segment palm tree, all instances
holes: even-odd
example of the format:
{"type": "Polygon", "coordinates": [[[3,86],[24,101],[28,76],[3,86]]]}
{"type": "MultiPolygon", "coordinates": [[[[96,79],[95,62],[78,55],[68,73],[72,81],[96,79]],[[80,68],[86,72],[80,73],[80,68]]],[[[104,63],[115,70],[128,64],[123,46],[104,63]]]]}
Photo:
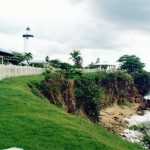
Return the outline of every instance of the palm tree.
{"type": "Polygon", "coordinates": [[[45,60],[48,64],[50,60],[48,55],[47,57],[46,55],[45,60]]]}
{"type": "Polygon", "coordinates": [[[80,51],[75,50],[74,49],[72,53],[70,53],[71,57],[68,59],[72,59],[74,63],[74,66],[78,68],[82,68],[83,58],[81,56],[80,51]]]}
{"type": "Polygon", "coordinates": [[[25,60],[27,61],[27,65],[29,65],[29,60],[32,60],[33,58],[32,53],[25,53],[25,60]]]}

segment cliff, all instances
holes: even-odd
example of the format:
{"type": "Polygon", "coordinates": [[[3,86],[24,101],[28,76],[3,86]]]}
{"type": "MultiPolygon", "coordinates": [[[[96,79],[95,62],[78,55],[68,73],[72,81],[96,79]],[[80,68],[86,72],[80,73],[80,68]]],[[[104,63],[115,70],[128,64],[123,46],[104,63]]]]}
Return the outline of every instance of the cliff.
{"type": "Polygon", "coordinates": [[[130,74],[119,72],[115,72],[117,73],[111,73],[106,76],[100,76],[99,80],[98,81],[98,85],[102,87],[105,92],[105,97],[103,101],[105,101],[104,105],[113,104],[124,104],[128,102],[133,103],[142,103],[144,100],[143,96],[141,96],[138,92],[137,88],[135,86],[133,78],[129,75],[130,74]]]}
{"type": "Polygon", "coordinates": [[[132,78],[129,74],[121,72],[117,71],[119,72],[112,73],[100,72],[102,73],[80,74],[78,75],[75,73],[68,76],[68,72],[59,72],[51,74],[45,77],[45,79],[38,85],[38,89],[48,98],[50,102],[58,106],[63,108],[69,113],[75,114],[77,112],[83,112],[80,114],[85,114],[90,120],[94,122],[98,122],[99,120],[99,114],[100,110],[104,108],[113,104],[123,105],[129,102],[132,103],[142,103],[144,99],[143,98],[138,92],[138,91],[135,86],[132,78]]]}

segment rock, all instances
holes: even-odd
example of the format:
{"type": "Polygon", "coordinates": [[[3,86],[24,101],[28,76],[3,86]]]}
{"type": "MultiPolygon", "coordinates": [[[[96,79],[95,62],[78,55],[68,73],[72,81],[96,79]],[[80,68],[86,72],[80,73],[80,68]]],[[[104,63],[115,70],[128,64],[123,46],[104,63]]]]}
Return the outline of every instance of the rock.
{"type": "Polygon", "coordinates": [[[138,103],[142,102],[141,101],[141,98],[139,97],[137,98],[135,98],[135,102],[138,103]]]}
{"type": "Polygon", "coordinates": [[[142,116],[143,114],[144,116],[144,111],[142,109],[141,111],[137,111],[137,114],[142,116]]]}
{"type": "Polygon", "coordinates": [[[126,120],[124,122],[125,127],[126,126],[130,123],[126,120]]]}
{"type": "Polygon", "coordinates": [[[126,138],[126,135],[122,134],[121,133],[122,137],[126,138]]]}
{"type": "Polygon", "coordinates": [[[120,119],[116,116],[112,118],[114,118],[114,120],[118,121],[120,119]]]}
{"type": "Polygon", "coordinates": [[[131,97],[129,100],[129,102],[134,103],[135,101],[135,97],[131,97]]]}
{"type": "Polygon", "coordinates": [[[144,99],[140,106],[139,106],[137,110],[139,111],[149,109],[150,107],[150,100],[148,99],[144,99]]]}
{"type": "Polygon", "coordinates": [[[118,114],[121,115],[123,115],[123,113],[118,114]]]}
{"type": "Polygon", "coordinates": [[[150,100],[148,99],[145,100],[146,106],[148,108],[150,108],[150,100]]]}
{"type": "Polygon", "coordinates": [[[146,103],[141,103],[139,107],[138,106],[137,111],[145,110],[146,108],[146,103]]]}

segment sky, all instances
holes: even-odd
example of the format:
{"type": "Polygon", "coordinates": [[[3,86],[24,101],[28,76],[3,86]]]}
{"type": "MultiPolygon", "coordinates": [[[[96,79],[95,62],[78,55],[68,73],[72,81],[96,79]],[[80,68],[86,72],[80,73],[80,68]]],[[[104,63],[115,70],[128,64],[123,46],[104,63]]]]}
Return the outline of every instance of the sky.
{"type": "Polygon", "coordinates": [[[145,69],[150,72],[150,63],[149,59],[150,47],[150,0],[0,0],[0,48],[10,51],[24,52],[24,40],[22,36],[25,32],[25,30],[28,26],[31,28],[31,32],[34,36],[34,38],[29,39],[30,45],[30,52],[32,53],[35,60],[44,60],[47,55],[51,59],[59,59],[65,62],[73,63],[72,62],[69,55],[74,49],[80,51],[83,58],[83,63],[85,67],[92,62],[95,62],[98,57],[101,62],[107,61],[114,64],[121,56],[126,54],[131,55],[135,55],[141,59],[146,65],[145,69]]]}

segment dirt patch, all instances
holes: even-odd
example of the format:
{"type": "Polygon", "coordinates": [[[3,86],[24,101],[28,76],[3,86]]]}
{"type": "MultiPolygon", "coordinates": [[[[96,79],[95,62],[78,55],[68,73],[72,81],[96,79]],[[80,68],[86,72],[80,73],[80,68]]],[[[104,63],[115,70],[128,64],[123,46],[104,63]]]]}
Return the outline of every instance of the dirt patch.
{"type": "Polygon", "coordinates": [[[120,106],[116,104],[115,103],[112,107],[108,107],[106,108],[101,110],[100,113],[101,118],[100,120],[100,124],[109,130],[116,133],[121,133],[127,126],[127,122],[123,119],[129,117],[137,113],[137,108],[138,108],[140,104],[138,103],[130,103],[126,106],[120,106]]]}

